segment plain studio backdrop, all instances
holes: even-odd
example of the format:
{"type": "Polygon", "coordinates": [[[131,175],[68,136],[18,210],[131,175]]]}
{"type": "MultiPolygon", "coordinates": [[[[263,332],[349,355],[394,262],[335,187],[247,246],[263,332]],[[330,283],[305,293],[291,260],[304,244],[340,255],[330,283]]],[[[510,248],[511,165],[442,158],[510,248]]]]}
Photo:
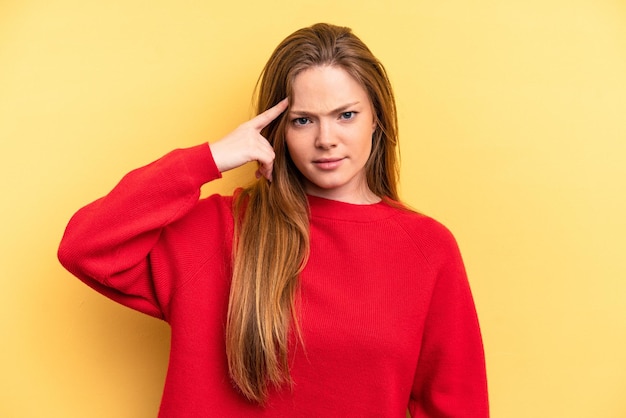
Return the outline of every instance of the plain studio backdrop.
{"type": "MultiPolygon", "coordinates": [[[[175,148],[216,140],[252,115],[250,99],[258,74],[277,43],[294,30],[321,21],[350,26],[386,65],[397,95],[400,121],[403,199],[413,207],[442,221],[455,233],[464,256],[484,333],[492,410],[494,418],[626,417],[626,121],[626,3],[622,0],[423,0],[301,1],[281,0],[229,2],[115,0],[94,2],[73,0],[4,0],[0,2],[0,176],[2,183],[0,234],[0,416],[9,418],[70,417],[154,417],[157,412],[167,364],[169,336],[168,325],[107,301],[64,271],[56,260],[56,249],[66,223],[76,209],[110,190],[123,174],[175,148]]],[[[205,190],[226,193],[253,177],[252,167],[243,167],[205,190]]]]}

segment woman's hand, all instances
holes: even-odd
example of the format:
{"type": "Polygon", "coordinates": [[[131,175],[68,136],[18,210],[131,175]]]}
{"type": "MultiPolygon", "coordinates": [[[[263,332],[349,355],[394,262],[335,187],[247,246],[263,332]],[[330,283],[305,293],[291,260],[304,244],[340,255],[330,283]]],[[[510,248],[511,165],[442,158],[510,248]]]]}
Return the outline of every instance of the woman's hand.
{"type": "Polygon", "coordinates": [[[261,130],[274,120],[288,108],[288,99],[285,98],[279,103],[248,121],[242,124],[230,133],[218,141],[209,145],[215,162],[221,173],[238,167],[252,161],[259,161],[259,168],[257,172],[258,177],[263,176],[271,181],[272,177],[273,162],[275,157],[274,150],[266,139],[260,134],[261,130]]]}

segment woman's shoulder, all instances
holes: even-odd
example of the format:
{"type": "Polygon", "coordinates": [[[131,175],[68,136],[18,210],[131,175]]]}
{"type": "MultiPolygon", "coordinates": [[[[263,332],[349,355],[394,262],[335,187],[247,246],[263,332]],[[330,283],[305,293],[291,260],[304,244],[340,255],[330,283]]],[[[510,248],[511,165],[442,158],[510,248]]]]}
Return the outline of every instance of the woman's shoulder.
{"type": "Polygon", "coordinates": [[[237,191],[232,194],[212,193],[202,197],[194,209],[189,215],[193,217],[194,216],[207,217],[205,216],[216,217],[232,217],[233,209],[233,204],[237,191]]]}
{"type": "Polygon", "coordinates": [[[431,216],[403,206],[401,207],[393,208],[395,213],[393,219],[398,225],[422,251],[427,251],[458,252],[458,247],[456,239],[450,229],[440,221],[431,216]]]}
{"type": "Polygon", "coordinates": [[[185,235],[194,236],[198,234],[204,235],[206,233],[216,234],[216,232],[225,233],[232,233],[233,217],[233,195],[217,193],[212,193],[200,198],[196,205],[186,215],[175,222],[167,226],[168,232],[183,236],[185,235]]]}

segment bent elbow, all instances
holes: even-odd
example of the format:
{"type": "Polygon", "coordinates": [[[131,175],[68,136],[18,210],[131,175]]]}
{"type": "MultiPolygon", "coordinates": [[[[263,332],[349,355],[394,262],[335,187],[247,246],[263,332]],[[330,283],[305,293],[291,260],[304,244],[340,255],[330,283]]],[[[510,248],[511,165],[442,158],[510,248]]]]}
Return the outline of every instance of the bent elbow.
{"type": "Polygon", "coordinates": [[[80,245],[73,240],[65,234],[62,239],[59,245],[57,252],[57,257],[61,265],[66,269],[75,275],[80,269],[79,267],[81,258],[80,253],[80,245]]]}

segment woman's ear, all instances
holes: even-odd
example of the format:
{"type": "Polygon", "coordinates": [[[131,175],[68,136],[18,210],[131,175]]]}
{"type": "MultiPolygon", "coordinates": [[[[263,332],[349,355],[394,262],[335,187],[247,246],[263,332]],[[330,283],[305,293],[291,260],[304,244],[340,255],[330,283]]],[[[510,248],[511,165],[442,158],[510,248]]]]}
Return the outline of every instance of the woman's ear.
{"type": "Polygon", "coordinates": [[[372,134],[375,132],[378,125],[378,116],[376,110],[372,104],[370,104],[370,105],[372,109],[372,119],[373,117],[372,124],[372,134]]]}

